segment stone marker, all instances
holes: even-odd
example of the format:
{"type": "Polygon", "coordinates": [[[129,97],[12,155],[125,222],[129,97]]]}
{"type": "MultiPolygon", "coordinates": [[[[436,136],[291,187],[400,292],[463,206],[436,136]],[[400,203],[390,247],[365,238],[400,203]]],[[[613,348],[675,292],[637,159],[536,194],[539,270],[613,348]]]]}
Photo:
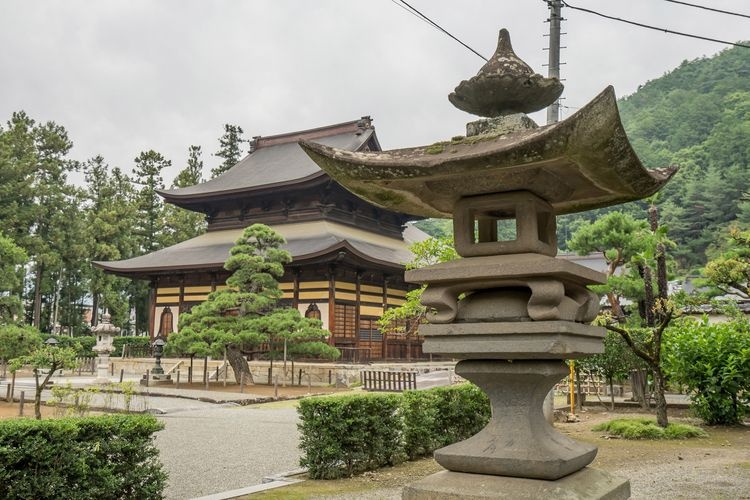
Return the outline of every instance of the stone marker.
{"type": "Polygon", "coordinates": [[[602,207],[646,197],[664,186],[676,169],[646,170],[632,150],[621,124],[612,87],[608,88],[569,119],[540,129],[525,113],[543,108],[559,96],[563,86],[555,78],[546,79],[536,74],[513,53],[508,32],[502,29],[496,53],[475,78],[460,83],[449,100],[460,109],[489,118],[468,124],[467,136],[429,146],[382,152],[349,152],[313,143],[300,143],[309,156],[335,180],[366,200],[382,207],[424,217],[453,216],[456,251],[464,258],[406,272],[406,280],[426,285],[421,302],[428,307],[429,324],[420,327],[424,352],[460,359],[455,373],[477,384],[490,398],[493,417],[484,429],[468,439],[435,451],[435,458],[446,470],[404,488],[404,499],[451,498],[577,498],[622,499],[630,497],[629,481],[587,467],[598,451],[593,445],[577,442],[557,432],[544,418],[542,404],[549,390],[569,372],[563,360],[603,353],[604,328],[589,325],[599,311],[599,299],[587,286],[605,282],[605,275],[569,261],[557,259],[556,215],[602,207]],[[499,224],[505,220],[515,221],[515,239],[500,240],[499,224]]]}

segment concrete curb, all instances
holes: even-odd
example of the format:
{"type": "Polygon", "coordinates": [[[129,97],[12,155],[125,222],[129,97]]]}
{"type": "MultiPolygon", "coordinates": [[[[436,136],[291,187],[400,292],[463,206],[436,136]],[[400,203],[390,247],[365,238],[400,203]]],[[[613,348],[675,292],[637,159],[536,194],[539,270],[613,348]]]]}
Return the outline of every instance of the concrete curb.
{"type": "Polygon", "coordinates": [[[306,473],[307,469],[302,468],[269,476],[263,478],[263,482],[260,484],[243,488],[221,492],[205,496],[194,498],[191,500],[227,500],[282,487],[302,482],[306,479],[300,479],[294,476],[300,476],[306,473]]]}

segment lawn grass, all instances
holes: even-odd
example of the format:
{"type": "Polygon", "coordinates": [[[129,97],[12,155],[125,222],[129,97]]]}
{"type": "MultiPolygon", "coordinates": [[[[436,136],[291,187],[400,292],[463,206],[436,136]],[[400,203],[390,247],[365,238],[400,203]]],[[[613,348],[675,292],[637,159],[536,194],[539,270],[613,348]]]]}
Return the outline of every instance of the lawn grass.
{"type": "Polygon", "coordinates": [[[671,423],[665,428],[658,426],[655,420],[647,418],[624,418],[609,421],[595,426],[591,430],[598,431],[605,431],[612,435],[621,437],[625,439],[648,439],[652,440],[661,439],[677,439],[700,438],[708,437],[707,433],[701,429],[692,425],[677,423],[671,423]]]}

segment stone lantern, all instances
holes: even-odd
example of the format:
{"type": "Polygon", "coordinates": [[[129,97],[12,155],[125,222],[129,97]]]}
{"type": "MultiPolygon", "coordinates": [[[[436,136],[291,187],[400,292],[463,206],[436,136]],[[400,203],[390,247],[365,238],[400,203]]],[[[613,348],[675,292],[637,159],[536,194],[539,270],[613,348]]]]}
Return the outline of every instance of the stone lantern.
{"type": "Polygon", "coordinates": [[[92,350],[97,353],[97,383],[109,383],[110,362],[109,357],[114,350],[113,341],[115,336],[119,335],[121,329],[111,323],[111,315],[106,311],[102,316],[100,323],[92,329],[92,333],[96,336],[96,343],[92,350]]]}
{"type": "Polygon", "coordinates": [[[501,30],[496,53],[474,78],[460,83],[448,99],[458,108],[485,118],[467,124],[467,136],[427,146],[380,152],[350,152],[314,143],[300,143],[309,156],[334,179],[354,193],[376,205],[422,217],[453,217],[456,250],[464,258],[406,272],[407,281],[428,285],[421,300],[428,309],[429,324],[420,328],[424,352],[460,359],[455,372],[480,386],[489,396],[493,415],[488,425],[471,438],[435,451],[435,459],[446,469],[404,489],[404,498],[629,498],[629,482],[586,466],[596,457],[596,446],[575,441],[556,431],[544,418],[542,407],[545,396],[569,371],[563,361],[603,352],[604,328],[589,325],[599,311],[599,299],[587,286],[605,282],[605,275],[569,261],[557,259],[556,216],[627,202],[649,196],[666,184],[676,169],[646,170],[635,154],[621,125],[613,88],[606,89],[575,114],[561,122],[539,128],[526,114],[549,106],[562,92],[560,81],[535,74],[513,51],[507,30],[501,30]],[[510,223],[514,237],[501,238],[510,223]]]}

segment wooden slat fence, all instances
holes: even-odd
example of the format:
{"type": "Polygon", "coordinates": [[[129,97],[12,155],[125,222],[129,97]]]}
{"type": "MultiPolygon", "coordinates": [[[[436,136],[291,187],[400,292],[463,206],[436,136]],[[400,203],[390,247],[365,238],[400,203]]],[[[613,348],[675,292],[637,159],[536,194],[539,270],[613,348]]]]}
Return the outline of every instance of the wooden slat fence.
{"type": "Polygon", "coordinates": [[[401,392],[405,390],[416,390],[416,380],[417,372],[363,370],[360,373],[361,383],[365,390],[372,391],[395,392],[401,392]]]}

